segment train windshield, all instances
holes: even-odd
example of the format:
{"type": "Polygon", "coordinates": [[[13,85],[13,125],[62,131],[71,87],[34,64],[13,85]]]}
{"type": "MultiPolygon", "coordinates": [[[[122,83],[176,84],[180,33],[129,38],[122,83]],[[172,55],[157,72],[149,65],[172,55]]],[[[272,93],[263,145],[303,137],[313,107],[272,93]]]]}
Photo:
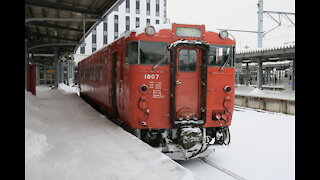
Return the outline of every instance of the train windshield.
{"type": "Polygon", "coordinates": [[[231,67],[233,66],[234,58],[234,46],[228,46],[214,45],[210,45],[209,48],[209,52],[208,57],[209,55],[208,61],[208,65],[211,66],[220,66],[231,67]]]}
{"type": "Polygon", "coordinates": [[[169,55],[168,54],[169,52],[167,48],[168,44],[167,42],[159,42],[143,41],[140,41],[136,42],[129,42],[127,46],[127,62],[130,64],[151,65],[157,65],[155,64],[161,65],[165,65],[169,63],[168,59],[169,55]],[[161,61],[161,64],[158,62],[161,61]]]}

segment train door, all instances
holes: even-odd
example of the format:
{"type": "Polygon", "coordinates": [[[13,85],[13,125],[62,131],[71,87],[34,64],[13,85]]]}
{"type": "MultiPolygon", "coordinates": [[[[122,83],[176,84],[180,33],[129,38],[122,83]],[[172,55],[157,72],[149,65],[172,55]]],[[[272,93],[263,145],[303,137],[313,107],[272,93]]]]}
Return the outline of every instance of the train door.
{"type": "Polygon", "coordinates": [[[198,48],[190,47],[188,48],[184,47],[182,48],[177,48],[176,51],[177,56],[176,61],[176,79],[175,86],[175,104],[176,118],[182,120],[182,119],[191,120],[201,119],[202,117],[200,110],[201,108],[201,64],[202,51],[198,48]]]}
{"type": "Polygon", "coordinates": [[[118,116],[117,99],[117,70],[118,72],[117,64],[118,54],[119,53],[115,52],[113,54],[113,65],[112,72],[113,76],[112,87],[112,104],[113,106],[114,118],[116,118],[117,120],[118,116]]]}

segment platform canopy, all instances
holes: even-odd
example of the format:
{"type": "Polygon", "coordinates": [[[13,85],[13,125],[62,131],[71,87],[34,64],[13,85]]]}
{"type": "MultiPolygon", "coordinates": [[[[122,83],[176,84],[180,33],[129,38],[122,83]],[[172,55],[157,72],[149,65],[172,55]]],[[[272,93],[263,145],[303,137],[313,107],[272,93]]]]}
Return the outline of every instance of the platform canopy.
{"type": "Polygon", "coordinates": [[[94,26],[107,15],[112,11],[110,10],[124,0],[25,0],[25,36],[27,49],[29,53],[40,54],[53,54],[53,47],[58,47],[60,52],[74,52],[76,47],[81,43],[85,33],[86,36],[94,26]]]}
{"type": "Polygon", "coordinates": [[[235,54],[235,58],[237,63],[249,63],[261,61],[264,62],[273,62],[290,60],[294,60],[295,58],[295,46],[293,45],[294,46],[279,47],[264,49],[259,49],[251,51],[242,52],[235,54]]]}

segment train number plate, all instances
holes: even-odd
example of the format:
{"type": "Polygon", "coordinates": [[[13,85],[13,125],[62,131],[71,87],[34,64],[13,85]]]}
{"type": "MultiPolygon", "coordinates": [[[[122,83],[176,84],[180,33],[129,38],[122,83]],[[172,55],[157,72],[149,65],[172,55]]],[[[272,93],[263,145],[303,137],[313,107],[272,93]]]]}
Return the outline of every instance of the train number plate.
{"type": "Polygon", "coordinates": [[[144,74],[144,79],[158,79],[159,78],[159,74],[144,74]]]}

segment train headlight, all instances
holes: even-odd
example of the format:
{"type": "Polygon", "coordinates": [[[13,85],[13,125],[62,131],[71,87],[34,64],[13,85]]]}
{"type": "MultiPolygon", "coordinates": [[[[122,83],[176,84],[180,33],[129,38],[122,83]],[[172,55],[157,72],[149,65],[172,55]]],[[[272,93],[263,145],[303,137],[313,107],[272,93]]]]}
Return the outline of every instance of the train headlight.
{"type": "Polygon", "coordinates": [[[221,30],[219,33],[219,34],[222,39],[227,39],[229,35],[229,34],[227,30],[221,30]]]}
{"type": "Polygon", "coordinates": [[[224,90],[228,93],[230,93],[232,90],[233,89],[229,86],[225,86],[224,90]]]}
{"type": "Polygon", "coordinates": [[[147,85],[141,85],[140,87],[140,91],[145,93],[148,89],[147,85]]]}
{"type": "Polygon", "coordinates": [[[150,35],[150,36],[155,34],[155,28],[152,26],[147,26],[145,29],[145,33],[149,35],[150,35]]]}

